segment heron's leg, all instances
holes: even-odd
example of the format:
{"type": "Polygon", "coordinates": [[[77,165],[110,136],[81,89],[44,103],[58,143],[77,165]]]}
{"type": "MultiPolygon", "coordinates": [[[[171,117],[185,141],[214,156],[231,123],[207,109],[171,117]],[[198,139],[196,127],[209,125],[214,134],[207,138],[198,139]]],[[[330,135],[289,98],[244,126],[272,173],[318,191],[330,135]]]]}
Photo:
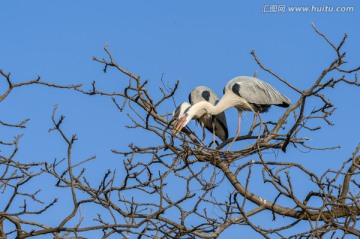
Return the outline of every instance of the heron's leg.
{"type": "Polygon", "coordinates": [[[242,111],[239,110],[238,113],[238,128],[236,134],[231,143],[228,149],[227,150],[227,151],[231,151],[230,150],[233,144],[236,140],[237,138],[240,134],[241,121],[242,111]]]}
{"type": "Polygon", "coordinates": [[[216,140],[215,129],[215,124],[213,121],[212,125],[213,131],[212,142],[213,140],[213,147],[215,150],[216,146],[216,143],[215,145],[216,140]]]}
{"type": "Polygon", "coordinates": [[[205,136],[206,138],[205,128],[206,127],[202,126],[202,135],[203,133],[202,138],[202,144],[204,144],[205,136]]]}
{"type": "Polygon", "coordinates": [[[263,123],[260,112],[257,112],[257,114],[260,120],[260,124],[262,124],[263,123]]]}
{"type": "Polygon", "coordinates": [[[212,140],[208,147],[211,147],[213,145],[214,150],[216,147],[217,142],[216,142],[215,127],[215,123],[212,123],[212,134],[213,132],[212,136],[212,140]]]}
{"type": "Polygon", "coordinates": [[[212,148],[216,149],[216,147],[220,145],[218,141],[216,140],[213,142],[212,140],[208,147],[210,147],[214,144],[216,145],[212,148]]]}
{"type": "Polygon", "coordinates": [[[248,136],[251,136],[255,128],[257,120],[257,114],[254,114],[254,116],[252,124],[248,134],[248,136]]]}
{"type": "Polygon", "coordinates": [[[259,127],[260,125],[259,130],[259,137],[261,134],[261,128],[263,124],[262,118],[261,117],[260,112],[257,112],[256,114],[259,118],[259,127]]]}

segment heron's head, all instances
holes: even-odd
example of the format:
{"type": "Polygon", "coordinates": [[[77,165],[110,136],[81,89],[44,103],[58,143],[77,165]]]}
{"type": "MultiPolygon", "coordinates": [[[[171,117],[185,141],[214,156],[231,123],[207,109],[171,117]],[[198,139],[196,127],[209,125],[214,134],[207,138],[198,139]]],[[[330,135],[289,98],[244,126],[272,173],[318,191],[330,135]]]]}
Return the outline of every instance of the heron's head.
{"type": "Polygon", "coordinates": [[[192,118],[193,117],[190,117],[188,113],[184,113],[184,114],[181,118],[177,119],[173,128],[172,134],[175,135],[179,133],[180,131],[181,133],[182,128],[184,128],[189,122],[192,118]]]}
{"type": "Polygon", "coordinates": [[[173,115],[173,119],[174,121],[180,119],[184,114],[187,109],[191,107],[191,106],[188,102],[184,102],[180,104],[175,110],[172,115],[173,115]]]}
{"type": "Polygon", "coordinates": [[[203,116],[207,111],[206,112],[206,107],[204,107],[204,103],[206,105],[212,105],[206,101],[202,101],[195,104],[190,107],[186,108],[182,116],[180,116],[176,121],[173,130],[172,134],[175,135],[181,131],[189,122],[189,121],[193,119],[197,119],[203,116]]]}

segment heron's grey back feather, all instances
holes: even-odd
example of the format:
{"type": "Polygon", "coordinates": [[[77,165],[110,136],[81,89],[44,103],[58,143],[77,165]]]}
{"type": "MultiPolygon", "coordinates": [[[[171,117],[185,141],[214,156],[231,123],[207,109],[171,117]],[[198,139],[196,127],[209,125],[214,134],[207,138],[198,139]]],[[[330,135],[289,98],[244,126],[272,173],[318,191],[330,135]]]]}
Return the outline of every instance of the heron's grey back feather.
{"type": "Polygon", "coordinates": [[[270,85],[263,81],[254,77],[244,76],[240,76],[230,80],[224,89],[224,93],[229,90],[233,91],[236,94],[241,97],[249,103],[254,107],[256,111],[264,112],[268,110],[268,108],[272,105],[283,107],[288,107],[291,103],[291,101],[270,85]]]}
{"type": "MultiPolygon", "coordinates": [[[[213,131],[213,122],[215,125],[215,135],[217,135],[220,139],[224,141],[228,138],[228,131],[225,113],[223,112],[215,116],[206,115],[197,120],[203,125],[203,126],[211,132],[213,131]]],[[[201,101],[208,101],[211,105],[216,105],[219,100],[219,98],[214,91],[212,91],[209,87],[203,86],[198,86],[193,89],[189,95],[189,102],[193,105],[201,101]]]]}

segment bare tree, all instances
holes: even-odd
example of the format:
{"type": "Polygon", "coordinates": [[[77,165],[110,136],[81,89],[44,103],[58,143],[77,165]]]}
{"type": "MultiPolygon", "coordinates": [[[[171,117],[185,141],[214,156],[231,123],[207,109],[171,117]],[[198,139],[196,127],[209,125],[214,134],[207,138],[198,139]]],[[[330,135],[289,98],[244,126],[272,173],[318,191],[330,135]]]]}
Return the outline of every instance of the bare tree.
{"type": "MultiPolygon", "coordinates": [[[[347,38],[346,33],[339,44],[335,44],[313,26],[315,31],[335,53],[335,57],[307,89],[300,89],[265,66],[253,50],[251,54],[260,68],[283,83],[298,95],[298,99],[287,109],[277,122],[253,123],[248,133],[238,138],[237,141],[248,141],[250,145],[235,151],[222,150],[232,139],[228,139],[214,149],[202,144],[194,132],[186,128],[176,137],[171,135],[172,124],[169,112],[163,109],[173,108],[173,99],[180,82],[172,86],[163,83],[158,92],[150,92],[147,88],[148,81],[142,81],[140,77],[122,68],[105,45],[106,59],[92,59],[103,65],[105,74],[111,67],[125,76],[128,86],[113,92],[101,91],[94,81],[89,91],[82,89],[80,85],[62,86],[35,80],[14,84],[9,74],[1,70],[0,73],[8,85],[8,89],[0,95],[0,102],[6,98],[13,89],[31,84],[41,84],[50,87],[72,89],[82,94],[110,97],[119,113],[130,119],[133,124],[126,127],[144,131],[155,140],[145,147],[130,145],[128,151],[111,150],[123,158],[121,169],[126,171],[125,175],[119,175],[117,168],[108,171],[99,183],[93,184],[86,173],[86,163],[97,158],[93,156],[78,162],[73,162],[72,153],[77,141],[76,135],[67,135],[63,130],[64,116],[58,115],[56,105],[51,118],[53,126],[49,131],[60,135],[67,146],[66,159],[59,161],[24,163],[17,156],[21,134],[11,142],[0,141],[0,187],[7,203],[0,213],[0,237],[26,238],[42,235],[51,235],[56,238],[82,238],[88,232],[100,231],[103,238],[113,237],[136,238],[218,238],[226,230],[239,230],[243,227],[247,227],[266,238],[344,238],[348,235],[360,236],[360,227],[356,224],[360,214],[359,171],[360,143],[349,158],[344,158],[342,166],[337,169],[328,169],[323,175],[313,172],[291,158],[286,161],[272,160],[271,156],[290,147],[315,150],[331,150],[337,147],[316,148],[308,143],[307,132],[320,131],[323,124],[332,125],[330,117],[336,110],[326,93],[327,88],[336,88],[340,84],[347,84],[356,87],[360,86],[356,74],[360,68],[346,69],[344,45],[347,38]],[[56,198],[51,200],[39,198],[37,194],[42,186],[38,184],[32,193],[25,193],[21,187],[30,183],[33,178],[41,176],[50,177],[58,181],[53,187],[65,189],[72,197],[71,213],[61,216],[59,225],[47,225],[32,219],[32,215],[48,216],[49,209],[58,206],[56,198]],[[309,190],[304,193],[299,190],[295,177],[300,177],[305,181],[309,190]],[[97,211],[97,217],[89,219],[84,218],[88,210],[97,211]],[[316,102],[316,108],[309,108],[310,102],[316,102]],[[258,218],[271,218],[265,223],[258,218]],[[262,191],[272,192],[264,197],[262,191]],[[30,202],[38,207],[29,207],[30,202]]],[[[18,123],[0,121],[1,127],[25,128],[28,119],[18,123]]]]}

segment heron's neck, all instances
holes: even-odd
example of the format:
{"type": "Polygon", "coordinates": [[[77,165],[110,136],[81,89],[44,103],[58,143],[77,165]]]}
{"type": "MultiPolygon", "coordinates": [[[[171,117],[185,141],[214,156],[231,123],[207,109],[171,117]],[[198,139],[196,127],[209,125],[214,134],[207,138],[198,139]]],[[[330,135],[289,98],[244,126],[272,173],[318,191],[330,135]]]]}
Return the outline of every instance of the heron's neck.
{"type": "Polygon", "coordinates": [[[190,108],[188,113],[191,118],[194,118],[194,116],[200,117],[204,114],[207,113],[213,115],[217,115],[221,113],[227,109],[236,105],[243,104],[243,99],[237,96],[231,92],[227,92],[220,100],[217,105],[213,105],[206,101],[201,101],[195,104],[190,108]]]}
{"type": "Polygon", "coordinates": [[[210,111],[212,107],[215,107],[208,102],[206,101],[201,101],[195,104],[190,107],[187,113],[189,115],[190,119],[195,118],[199,118],[210,111]]]}
{"type": "Polygon", "coordinates": [[[230,91],[227,91],[222,97],[219,102],[207,112],[213,115],[216,115],[223,112],[224,111],[231,107],[242,104],[244,100],[240,97],[239,97],[230,91]]]}

